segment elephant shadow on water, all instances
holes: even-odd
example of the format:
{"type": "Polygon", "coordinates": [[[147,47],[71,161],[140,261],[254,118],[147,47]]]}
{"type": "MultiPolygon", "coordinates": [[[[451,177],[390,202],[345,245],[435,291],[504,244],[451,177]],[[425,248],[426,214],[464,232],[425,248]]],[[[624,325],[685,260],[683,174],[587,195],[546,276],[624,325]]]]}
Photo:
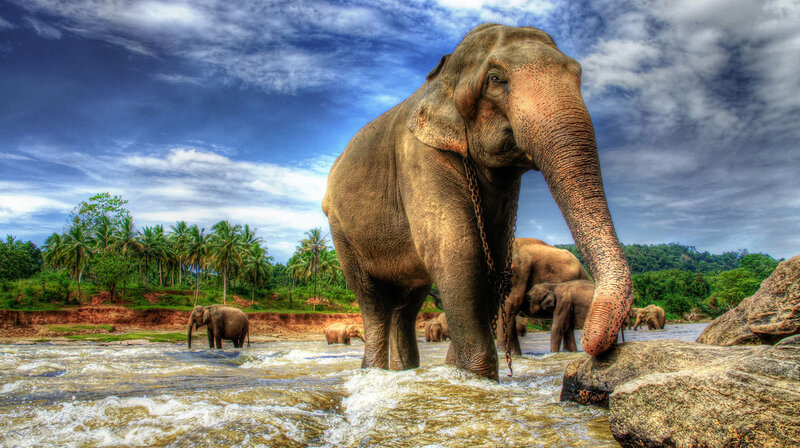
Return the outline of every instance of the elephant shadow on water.
{"type": "Polygon", "coordinates": [[[611,349],[629,308],[632,289],[630,271],[614,228],[604,193],[593,126],[580,92],[581,65],[561,52],[547,33],[534,28],[482,24],[469,32],[451,54],[445,55],[414,94],[361,129],[333,164],[322,204],[345,277],[361,308],[366,338],[362,367],[408,369],[420,366],[415,321],[432,284],[436,282],[448,321],[450,340],[447,363],[488,378],[498,380],[498,358],[490,323],[498,308],[498,297],[489,280],[510,271],[510,251],[522,173],[532,169],[541,171],[597,284],[584,328],[581,345],[588,354],[598,355],[611,349]]]}

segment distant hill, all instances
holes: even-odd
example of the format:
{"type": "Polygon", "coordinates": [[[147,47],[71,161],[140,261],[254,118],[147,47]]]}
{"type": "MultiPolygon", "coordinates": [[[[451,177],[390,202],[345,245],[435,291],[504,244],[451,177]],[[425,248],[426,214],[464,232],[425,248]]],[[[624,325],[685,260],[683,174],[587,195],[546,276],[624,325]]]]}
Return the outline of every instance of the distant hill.
{"type": "MultiPolygon", "coordinates": [[[[677,269],[697,273],[707,273],[727,271],[740,267],[740,260],[749,252],[745,249],[727,252],[718,255],[707,252],[699,252],[694,246],[686,246],[676,243],[649,245],[639,244],[623,245],[623,250],[627,258],[632,274],[671,269],[677,269]]],[[[569,250],[583,262],[582,258],[574,244],[554,246],[569,250]]]]}

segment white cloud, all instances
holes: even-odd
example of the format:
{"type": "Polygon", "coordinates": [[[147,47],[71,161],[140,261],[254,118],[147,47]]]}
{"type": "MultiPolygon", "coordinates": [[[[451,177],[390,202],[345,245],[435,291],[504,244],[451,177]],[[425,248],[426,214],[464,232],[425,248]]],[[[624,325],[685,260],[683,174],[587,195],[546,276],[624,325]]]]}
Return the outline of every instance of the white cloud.
{"type": "Polygon", "coordinates": [[[61,31],[54,27],[31,17],[26,17],[25,19],[29,26],[41,37],[48,39],[60,39],[62,35],[61,31]]]}
{"type": "Polygon", "coordinates": [[[60,231],[67,214],[77,203],[95,193],[105,191],[123,195],[138,226],[161,224],[168,225],[181,219],[208,229],[219,220],[228,219],[235,223],[248,224],[258,229],[274,256],[280,261],[288,258],[305,231],[313,227],[327,228],[327,219],[321,211],[321,203],[327,183],[327,175],[334,158],[323,156],[298,166],[286,166],[262,162],[241,161],[208,149],[193,147],[172,147],[157,153],[136,153],[130,148],[126,149],[127,155],[109,154],[93,157],[60,151],[54,147],[38,145],[20,151],[25,155],[14,160],[35,164],[45,162],[61,164],[79,170],[84,176],[68,182],[76,188],[53,188],[52,183],[34,184],[21,181],[0,183],[0,191],[8,192],[0,195],[0,227],[21,224],[29,226],[37,222],[35,216],[47,213],[60,213],[64,216],[45,233],[60,231]],[[284,247],[292,247],[289,252],[280,252],[284,247]]]}
{"type": "Polygon", "coordinates": [[[14,25],[0,17],[0,31],[8,30],[16,28],[14,25]]]}
{"type": "MultiPolygon", "coordinates": [[[[53,199],[49,197],[26,193],[24,190],[16,192],[7,192],[4,194],[0,194],[0,223],[11,223],[18,220],[23,221],[29,219],[32,215],[50,212],[68,212],[73,206],[61,201],[53,199]]],[[[11,183],[6,183],[10,190],[18,185],[11,183]]]]}

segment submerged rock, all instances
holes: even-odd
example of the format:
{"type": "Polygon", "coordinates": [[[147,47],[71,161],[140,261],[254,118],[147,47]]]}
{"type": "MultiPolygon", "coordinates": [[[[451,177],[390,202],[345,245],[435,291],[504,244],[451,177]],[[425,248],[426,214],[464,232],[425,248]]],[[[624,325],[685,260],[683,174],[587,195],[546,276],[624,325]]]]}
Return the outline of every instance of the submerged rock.
{"type": "Polygon", "coordinates": [[[772,344],[788,336],[800,333],[800,255],[780,263],[771,276],[763,281],[758,291],[752,296],[743,300],[737,307],[724,314],[709,324],[696,341],[700,343],[725,346],[763,343],[772,344]]]}
{"type": "Polygon", "coordinates": [[[561,398],[585,404],[592,403],[608,406],[611,432],[623,447],[784,447],[795,446],[800,440],[800,335],[784,339],[774,346],[740,347],[716,347],[695,343],[675,341],[652,341],[623,343],[607,355],[597,358],[584,357],[570,363],[565,374],[561,398]]]}

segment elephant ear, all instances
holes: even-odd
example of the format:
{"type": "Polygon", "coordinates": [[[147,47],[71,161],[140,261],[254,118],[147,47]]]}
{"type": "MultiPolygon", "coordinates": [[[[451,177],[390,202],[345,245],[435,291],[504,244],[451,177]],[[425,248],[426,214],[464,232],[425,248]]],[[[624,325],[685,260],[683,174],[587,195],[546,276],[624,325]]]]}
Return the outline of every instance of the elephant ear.
{"type": "Polygon", "coordinates": [[[209,322],[210,318],[210,308],[206,308],[203,313],[203,317],[202,321],[205,325],[206,324],[209,322]]]}
{"type": "Polygon", "coordinates": [[[407,126],[419,141],[429,146],[443,150],[454,151],[467,158],[468,152],[468,146],[464,119],[458,111],[454,99],[455,83],[446,82],[445,77],[442,70],[450,59],[450,55],[445,55],[436,67],[427,76],[426,84],[414,95],[418,97],[415,109],[407,122],[407,126]]]}

